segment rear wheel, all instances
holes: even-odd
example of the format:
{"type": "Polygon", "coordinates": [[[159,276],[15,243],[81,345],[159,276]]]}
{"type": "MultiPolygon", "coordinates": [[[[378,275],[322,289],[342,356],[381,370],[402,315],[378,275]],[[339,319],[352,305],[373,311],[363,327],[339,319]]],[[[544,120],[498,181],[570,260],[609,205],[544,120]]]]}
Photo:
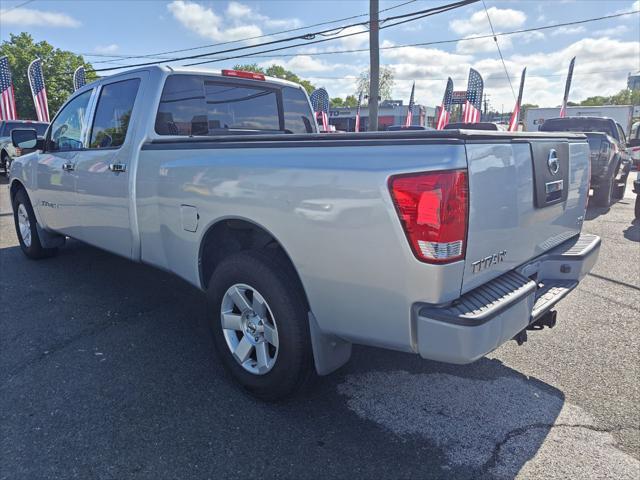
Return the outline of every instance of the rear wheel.
{"type": "Polygon", "coordinates": [[[635,217],[636,219],[640,219],[640,194],[638,194],[637,196],[636,194],[635,207],[635,217]]]}
{"type": "Polygon", "coordinates": [[[612,202],[612,196],[613,188],[615,180],[615,176],[612,178],[607,178],[603,179],[600,183],[594,190],[593,199],[595,206],[602,207],[609,207],[612,202]]]}
{"type": "Polygon", "coordinates": [[[614,180],[615,184],[613,188],[614,188],[613,197],[618,200],[623,198],[626,190],[627,182],[629,173],[628,171],[623,174],[619,180],[614,180]]]}
{"type": "Polygon", "coordinates": [[[212,319],[213,337],[218,355],[225,368],[246,391],[263,400],[275,401],[291,395],[304,386],[314,374],[314,369],[308,321],[308,308],[299,282],[289,266],[262,251],[248,251],[235,254],[222,261],[212,275],[207,292],[209,311],[212,319]]]}
{"type": "Polygon", "coordinates": [[[20,246],[24,254],[28,257],[34,259],[46,258],[55,255],[59,249],[55,248],[46,248],[42,247],[36,228],[37,223],[33,209],[27,194],[24,189],[20,189],[16,194],[13,201],[14,221],[20,246]]]}

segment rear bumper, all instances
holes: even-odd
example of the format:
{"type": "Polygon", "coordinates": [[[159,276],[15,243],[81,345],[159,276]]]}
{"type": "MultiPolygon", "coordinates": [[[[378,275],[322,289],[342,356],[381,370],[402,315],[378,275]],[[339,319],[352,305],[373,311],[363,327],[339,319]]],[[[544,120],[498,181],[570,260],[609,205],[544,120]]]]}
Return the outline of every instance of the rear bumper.
{"type": "Polygon", "coordinates": [[[513,337],[550,310],[575,287],[593,267],[597,259],[600,246],[600,238],[594,235],[582,234],[562,244],[520,267],[497,278],[467,293],[450,305],[443,307],[416,305],[414,312],[418,352],[423,358],[458,364],[470,363],[482,357],[513,337]]]}

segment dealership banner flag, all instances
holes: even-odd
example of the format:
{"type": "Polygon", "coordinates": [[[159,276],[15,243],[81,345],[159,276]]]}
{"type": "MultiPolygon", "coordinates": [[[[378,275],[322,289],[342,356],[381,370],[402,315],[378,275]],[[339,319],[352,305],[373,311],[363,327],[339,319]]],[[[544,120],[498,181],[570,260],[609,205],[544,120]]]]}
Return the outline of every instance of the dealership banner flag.
{"type": "Polygon", "coordinates": [[[442,104],[440,109],[436,126],[436,130],[443,130],[445,126],[449,123],[450,117],[450,109],[452,104],[453,90],[453,81],[449,76],[447,83],[444,95],[442,104]]]}
{"type": "Polygon", "coordinates": [[[466,100],[463,111],[463,122],[468,123],[477,123],[482,119],[480,114],[482,101],[484,84],[481,75],[475,69],[470,69],[469,73],[466,100]]]}
{"type": "Polygon", "coordinates": [[[565,86],[565,90],[562,104],[560,112],[560,119],[566,117],[567,110],[567,106],[570,90],[575,63],[576,57],[573,57],[570,63],[567,77],[565,86]]]}
{"type": "Polygon", "coordinates": [[[79,66],[74,72],[73,77],[73,81],[74,91],[77,90],[82,87],[86,84],[86,80],[85,67],[83,66],[79,66]]]}
{"type": "Polygon", "coordinates": [[[405,126],[408,127],[412,125],[413,115],[414,102],[415,86],[415,82],[413,82],[408,108],[407,116],[406,119],[405,126]]]}
{"type": "Polygon", "coordinates": [[[325,88],[320,88],[311,93],[310,99],[315,113],[316,111],[316,119],[320,118],[324,132],[329,132],[328,112],[329,106],[329,95],[325,88]]]}
{"type": "Polygon", "coordinates": [[[14,88],[9,64],[8,57],[4,56],[0,58],[0,120],[17,120],[17,113],[14,88]]]}
{"type": "Polygon", "coordinates": [[[29,64],[28,71],[28,77],[36,110],[38,121],[45,122],[49,122],[49,116],[48,103],[42,67],[42,59],[36,59],[29,64]]]}
{"type": "Polygon", "coordinates": [[[362,99],[363,95],[363,91],[360,91],[358,98],[358,99],[355,122],[355,127],[354,131],[359,133],[360,129],[360,115],[362,99]]]}
{"type": "Polygon", "coordinates": [[[526,66],[522,72],[521,77],[519,91],[515,106],[509,122],[508,131],[513,132],[518,131],[518,125],[520,118],[521,105],[523,93],[524,84],[526,75],[526,66]]]}

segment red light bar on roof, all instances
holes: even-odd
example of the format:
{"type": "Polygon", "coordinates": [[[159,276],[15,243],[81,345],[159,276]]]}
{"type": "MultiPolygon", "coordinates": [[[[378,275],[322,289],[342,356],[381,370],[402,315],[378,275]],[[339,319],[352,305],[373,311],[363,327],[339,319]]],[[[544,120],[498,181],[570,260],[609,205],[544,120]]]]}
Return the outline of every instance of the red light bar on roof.
{"type": "Polygon", "coordinates": [[[245,71],[231,70],[222,70],[222,75],[232,77],[243,78],[256,80],[260,80],[264,81],[265,77],[263,74],[245,71]]]}

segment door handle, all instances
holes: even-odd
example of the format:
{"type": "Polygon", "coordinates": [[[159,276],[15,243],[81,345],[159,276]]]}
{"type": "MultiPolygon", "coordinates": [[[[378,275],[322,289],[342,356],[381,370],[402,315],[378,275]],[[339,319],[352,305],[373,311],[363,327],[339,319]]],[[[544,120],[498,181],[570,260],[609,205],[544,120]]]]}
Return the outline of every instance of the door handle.
{"type": "Polygon", "coordinates": [[[72,171],[75,169],[75,165],[72,163],[68,163],[68,162],[62,164],[62,170],[67,171],[72,171]]]}
{"type": "Polygon", "coordinates": [[[126,164],[116,163],[112,163],[114,164],[110,164],[108,168],[112,172],[117,173],[121,173],[126,171],[126,164]]]}

